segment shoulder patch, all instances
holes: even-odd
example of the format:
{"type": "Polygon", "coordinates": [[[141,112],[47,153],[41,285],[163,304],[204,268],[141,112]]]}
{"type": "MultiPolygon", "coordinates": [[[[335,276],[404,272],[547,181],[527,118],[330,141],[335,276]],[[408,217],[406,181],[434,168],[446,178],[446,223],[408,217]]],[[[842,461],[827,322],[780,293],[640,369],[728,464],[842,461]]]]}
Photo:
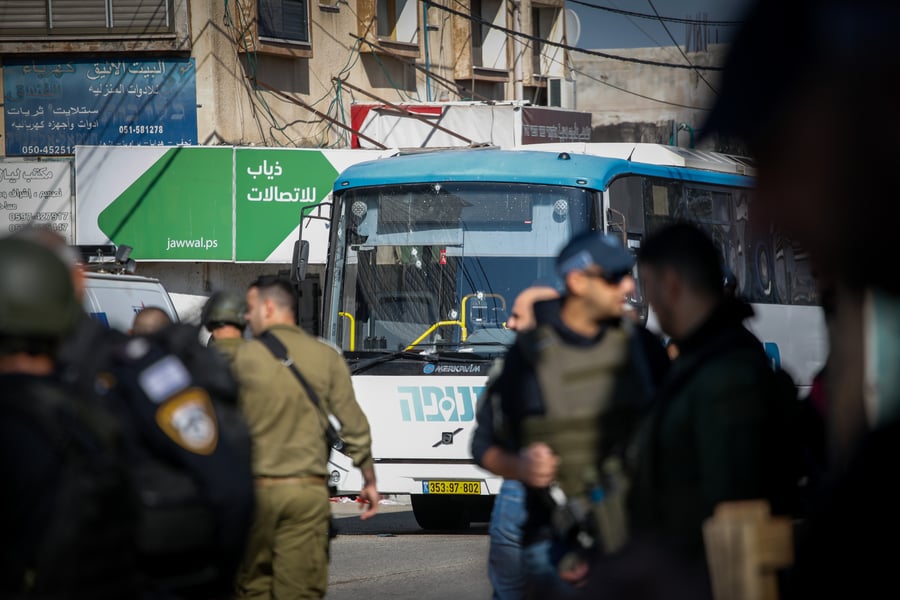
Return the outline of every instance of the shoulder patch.
{"type": "Polygon", "coordinates": [[[183,391],[164,402],[156,411],[156,422],[166,435],[182,448],[196,454],[209,455],[216,449],[218,438],[218,425],[211,400],[207,392],[201,388],[192,387],[183,391]]]}
{"type": "Polygon", "coordinates": [[[179,358],[173,355],[167,355],[149,366],[139,374],[138,379],[140,386],[145,393],[154,403],[158,404],[189,385],[191,380],[191,376],[179,358]]]}

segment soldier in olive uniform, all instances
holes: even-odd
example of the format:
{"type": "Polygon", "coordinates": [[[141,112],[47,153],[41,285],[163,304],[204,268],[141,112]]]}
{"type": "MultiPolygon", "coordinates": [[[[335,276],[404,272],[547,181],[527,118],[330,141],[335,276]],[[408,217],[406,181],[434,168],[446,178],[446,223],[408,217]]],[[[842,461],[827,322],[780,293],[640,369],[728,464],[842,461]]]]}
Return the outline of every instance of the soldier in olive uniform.
{"type": "Polygon", "coordinates": [[[340,423],[345,452],[362,471],[364,486],[359,496],[369,504],[361,515],[364,520],[376,514],[379,499],[374,475],[369,424],[356,401],[348,368],[340,354],[296,326],[297,295],[289,280],[262,276],[248,287],[246,319],[254,335],[271,334],[282,344],[319,400],[318,408],[286,363],[281,361],[259,340],[248,341],[237,348],[232,366],[239,383],[239,403],[250,427],[254,445],[253,471],[256,478],[257,512],[243,566],[237,582],[238,598],[321,598],[326,594],[327,580],[330,508],[326,466],[330,449],[325,440],[326,414],[333,414],[340,423]]]}
{"type": "Polygon", "coordinates": [[[205,304],[201,312],[201,324],[211,333],[208,345],[215,348],[224,354],[229,360],[233,358],[236,349],[243,341],[243,336],[246,325],[245,315],[246,305],[243,297],[227,291],[220,291],[211,295],[205,304]]]}

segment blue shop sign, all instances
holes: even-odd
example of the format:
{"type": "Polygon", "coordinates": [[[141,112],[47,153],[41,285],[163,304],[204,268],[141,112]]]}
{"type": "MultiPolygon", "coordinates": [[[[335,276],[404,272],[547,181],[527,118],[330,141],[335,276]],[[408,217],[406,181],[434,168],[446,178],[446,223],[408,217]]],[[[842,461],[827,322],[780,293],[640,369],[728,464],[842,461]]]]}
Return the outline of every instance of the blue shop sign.
{"type": "Polygon", "coordinates": [[[5,128],[4,136],[7,156],[72,155],[76,145],[197,145],[196,89],[195,62],[193,58],[176,59],[84,61],[4,59],[3,71],[5,128]]]}

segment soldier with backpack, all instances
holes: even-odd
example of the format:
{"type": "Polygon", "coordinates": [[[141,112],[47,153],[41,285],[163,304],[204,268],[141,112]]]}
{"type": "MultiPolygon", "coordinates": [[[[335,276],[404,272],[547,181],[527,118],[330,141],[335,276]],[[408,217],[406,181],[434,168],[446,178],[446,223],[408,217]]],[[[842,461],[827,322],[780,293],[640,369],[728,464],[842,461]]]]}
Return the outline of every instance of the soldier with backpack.
{"type": "Polygon", "coordinates": [[[122,452],[121,431],[116,422],[94,404],[65,386],[58,376],[56,356],[61,342],[75,327],[81,311],[66,265],[49,249],[27,240],[8,238],[0,240],[0,457],[0,540],[0,598],[53,598],[114,599],[139,597],[135,533],[137,525],[136,502],[122,452]]]}
{"type": "MultiPolygon", "coordinates": [[[[230,597],[237,569],[244,552],[255,501],[250,462],[250,440],[247,426],[237,408],[237,387],[224,356],[200,343],[195,326],[177,323],[145,335],[128,336],[94,320],[79,308],[73,329],[60,341],[57,363],[60,381],[69,389],[112,418],[121,431],[124,456],[136,502],[137,519],[134,540],[140,588],[144,598],[186,599],[199,598],[206,600],[230,597]]],[[[67,262],[70,286],[81,291],[83,274],[63,239],[51,231],[33,228],[15,236],[37,241],[67,262]]],[[[77,307],[82,301],[76,293],[77,307]]]]}

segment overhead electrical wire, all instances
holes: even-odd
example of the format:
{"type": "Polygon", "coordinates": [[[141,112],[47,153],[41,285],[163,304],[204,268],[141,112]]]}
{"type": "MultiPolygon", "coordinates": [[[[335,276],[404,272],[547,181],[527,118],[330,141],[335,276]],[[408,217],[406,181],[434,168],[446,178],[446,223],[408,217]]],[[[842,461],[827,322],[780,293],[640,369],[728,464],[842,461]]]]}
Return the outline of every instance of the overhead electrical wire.
{"type": "Polygon", "coordinates": [[[655,45],[660,48],[665,49],[670,49],[666,46],[665,46],[652,36],[652,35],[639,25],[637,21],[633,17],[625,15],[625,17],[631,24],[648,38],[655,45]]]}
{"type": "Polygon", "coordinates": [[[704,107],[700,107],[681,104],[645,95],[616,85],[603,80],[583,71],[572,68],[571,70],[584,77],[593,81],[612,88],[624,93],[644,99],[666,105],[693,110],[707,111],[711,109],[704,107]]]}
{"type": "MultiPolygon", "coordinates": [[[[718,95],[717,91],[696,67],[691,61],[676,40],[661,17],[658,17],[660,23],[665,31],[688,65],[691,65],[694,69],[697,75],[707,86],[714,94],[718,95]]],[[[654,13],[658,15],[658,12],[652,0],[647,0],[654,13]]]]}
{"type": "MultiPolygon", "coordinates": [[[[723,67],[706,66],[687,64],[672,63],[622,56],[599,51],[586,49],[552,41],[497,25],[487,20],[443,5],[429,2],[429,6],[481,24],[505,33],[510,36],[519,37],[540,43],[545,46],[550,46],[593,56],[631,63],[670,68],[689,69],[697,69],[709,71],[721,71],[723,67]]],[[[426,0],[418,0],[422,3],[426,0]]]]}
{"type": "Polygon", "coordinates": [[[566,0],[566,3],[576,4],[594,9],[632,17],[648,19],[649,20],[662,20],[669,22],[684,24],[702,24],[711,26],[734,27],[742,26],[743,21],[729,21],[725,20],[717,21],[713,21],[698,19],[667,17],[631,11],[593,4],[582,0],[566,0]]]}
{"type": "MultiPolygon", "coordinates": [[[[632,95],[643,99],[662,104],[692,110],[709,111],[708,107],[700,107],[687,105],[660,99],[636,92],[614,84],[591,75],[584,71],[565,65],[560,61],[551,57],[550,61],[558,64],[562,64],[564,68],[567,68],[574,72],[591,80],[626,94],[632,95]]],[[[476,17],[469,15],[472,20],[480,23],[491,25],[490,23],[476,17]]],[[[672,65],[684,68],[693,68],[694,66],[688,60],[688,65],[672,65]]],[[[530,40],[535,40],[544,41],[531,36],[527,36],[530,40]]],[[[462,4],[461,0],[456,0],[456,4],[462,4]]],[[[702,75],[698,72],[697,74],[703,79],[702,75]]],[[[578,52],[582,49],[575,48],[578,52]]],[[[429,6],[436,6],[434,3],[429,6]]],[[[709,67],[700,67],[704,69],[709,67]]],[[[710,86],[714,92],[716,91],[710,86]]],[[[455,14],[459,14],[454,11],[455,14]]],[[[504,28],[498,28],[502,30],[504,28]]],[[[563,46],[561,43],[559,46],[563,46]]],[[[462,16],[467,16],[463,14],[462,16]]],[[[655,19],[656,17],[651,17],[655,19]]]]}
{"type": "Polygon", "coordinates": [[[682,104],[661,99],[642,94],[614,84],[599,78],[585,71],[569,66],[568,67],[561,61],[551,57],[549,61],[559,64],[580,76],[600,84],[614,89],[623,93],[635,96],[650,101],[662,104],[691,110],[704,111],[709,111],[710,107],[701,107],[682,104]]]}
{"type": "MultiPolygon", "coordinates": [[[[532,42],[538,42],[544,45],[609,59],[632,63],[671,68],[693,69],[704,82],[710,85],[698,70],[719,71],[722,67],[714,67],[694,65],[685,57],[687,64],[671,63],[623,56],[581,48],[547,40],[521,32],[514,31],[473,15],[431,2],[429,6],[469,20],[502,32],[509,36],[514,36],[526,40],[526,44],[530,46],[532,42]]],[[[709,110],[704,108],[680,104],[645,95],[608,82],[576,69],[572,69],[575,73],[621,92],[650,101],[671,106],[695,110],[709,110]]],[[[652,19],[660,21],[665,29],[663,21],[696,23],[701,21],[685,19],[675,19],[638,13],[594,5],[576,0],[566,0],[574,3],[635,17],[652,19]]],[[[259,89],[254,89],[255,93],[271,122],[270,133],[274,130],[284,134],[286,128],[292,124],[279,125],[267,102],[259,95],[259,89]]],[[[341,88],[337,83],[334,97],[328,108],[328,113],[339,112],[337,116],[340,121],[345,120],[341,99],[341,88]]],[[[355,63],[359,56],[359,47],[356,43],[350,58],[342,71],[346,73],[347,67],[355,63]]],[[[254,51],[246,46],[246,39],[242,36],[238,36],[245,46],[244,53],[256,55],[254,51]]],[[[251,73],[255,71],[255,57],[247,56],[251,73]]],[[[323,123],[324,127],[319,134],[319,144],[323,146],[322,134],[332,127],[323,123]]],[[[704,22],[708,24],[738,24],[730,22],[704,22]]],[[[338,143],[346,139],[343,134],[338,136],[338,143]]],[[[393,87],[402,95],[396,85],[391,82],[393,87]]],[[[226,0],[226,19],[228,19],[227,8],[228,0],[226,0]]],[[[666,27],[669,37],[675,41],[666,27]]],[[[651,7],[656,10],[651,1],[651,7]]],[[[560,61],[552,59],[554,63],[560,61]]],[[[238,15],[239,19],[244,15],[238,15]]],[[[384,66],[380,65],[383,71],[384,66]]]]}

